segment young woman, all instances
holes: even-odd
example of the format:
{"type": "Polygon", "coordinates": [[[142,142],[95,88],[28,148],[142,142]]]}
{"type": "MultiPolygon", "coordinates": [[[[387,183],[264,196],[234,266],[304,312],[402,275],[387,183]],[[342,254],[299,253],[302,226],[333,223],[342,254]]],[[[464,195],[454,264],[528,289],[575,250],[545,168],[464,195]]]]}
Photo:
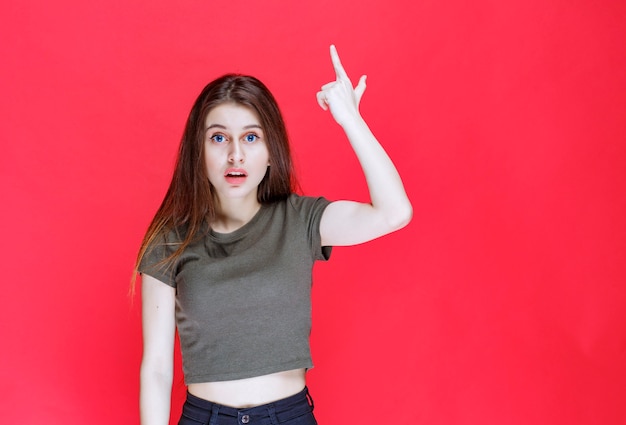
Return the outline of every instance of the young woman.
{"type": "Polygon", "coordinates": [[[296,425],[315,424],[311,399],[305,385],[305,371],[312,366],[309,349],[311,272],[314,261],[328,259],[331,247],[362,243],[399,229],[409,222],[413,211],[395,167],[360,115],[357,107],[365,89],[365,75],[354,88],[340,62],[336,49],[331,45],[331,58],[337,79],[323,86],[317,94],[318,103],[342,126],[364,170],[372,202],[335,201],[293,194],[292,164],[284,122],[273,96],[261,82],[250,76],[226,75],[208,84],[193,105],[184,132],[173,178],[164,200],[146,234],[139,254],[137,270],[142,273],[142,305],[144,348],[141,370],[140,414],[143,425],[167,424],[169,419],[175,331],[177,326],[180,338],[184,372],[188,393],[179,424],[273,424],[296,425]]]}

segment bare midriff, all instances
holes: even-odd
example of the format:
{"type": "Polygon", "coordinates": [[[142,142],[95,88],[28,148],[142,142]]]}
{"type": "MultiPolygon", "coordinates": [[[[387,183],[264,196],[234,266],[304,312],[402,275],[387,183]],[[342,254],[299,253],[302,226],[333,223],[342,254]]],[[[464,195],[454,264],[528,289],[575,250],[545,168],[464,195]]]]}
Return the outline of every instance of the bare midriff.
{"type": "Polygon", "coordinates": [[[189,384],[188,389],[189,393],[197,397],[216,403],[237,408],[244,408],[253,407],[273,402],[293,395],[301,391],[305,386],[305,369],[295,369],[256,377],[229,381],[223,381],[189,384]]]}

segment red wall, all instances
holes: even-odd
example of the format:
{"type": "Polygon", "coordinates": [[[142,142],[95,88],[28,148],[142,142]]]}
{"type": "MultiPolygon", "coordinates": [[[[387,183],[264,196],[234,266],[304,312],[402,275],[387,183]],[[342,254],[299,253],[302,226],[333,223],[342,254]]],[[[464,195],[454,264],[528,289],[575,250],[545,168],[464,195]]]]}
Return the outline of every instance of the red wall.
{"type": "MultiPolygon", "coordinates": [[[[313,349],[316,366],[309,375],[320,423],[527,424],[623,424],[626,419],[626,224],[626,3],[620,0],[393,1],[180,1],[109,2],[4,0],[0,6],[0,180],[3,294],[0,298],[0,422],[34,424],[137,424],[138,371],[141,349],[139,304],[126,297],[131,270],[141,236],[166,190],[183,124],[192,102],[206,82],[229,71],[258,75],[274,92],[286,116],[305,193],[367,200],[366,188],[357,163],[339,127],[316,104],[315,91],[333,76],[327,45],[336,42],[348,72],[355,78],[367,72],[368,84],[361,111],[398,166],[416,210],[412,223],[401,232],[365,245],[335,249],[332,260],[315,270],[313,349]]],[[[173,412],[179,412],[184,388],[178,374],[173,412]]]]}

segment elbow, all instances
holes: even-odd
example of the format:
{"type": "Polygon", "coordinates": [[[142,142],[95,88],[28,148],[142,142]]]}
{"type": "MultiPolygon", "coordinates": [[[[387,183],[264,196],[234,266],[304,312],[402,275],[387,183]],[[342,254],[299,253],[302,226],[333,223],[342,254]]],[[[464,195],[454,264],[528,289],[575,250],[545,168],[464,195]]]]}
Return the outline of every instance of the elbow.
{"type": "Polygon", "coordinates": [[[409,224],[413,216],[413,209],[411,204],[407,200],[406,204],[399,208],[395,209],[393,214],[389,217],[388,221],[391,231],[395,231],[399,230],[403,228],[409,224]]]}
{"type": "Polygon", "coordinates": [[[145,392],[157,388],[165,390],[172,387],[173,381],[173,373],[166,371],[145,370],[143,367],[140,373],[140,386],[141,392],[145,392]]]}
{"type": "Polygon", "coordinates": [[[140,369],[140,378],[141,382],[149,385],[160,384],[170,385],[173,381],[173,364],[168,363],[167,359],[145,359],[144,357],[140,369]]]}

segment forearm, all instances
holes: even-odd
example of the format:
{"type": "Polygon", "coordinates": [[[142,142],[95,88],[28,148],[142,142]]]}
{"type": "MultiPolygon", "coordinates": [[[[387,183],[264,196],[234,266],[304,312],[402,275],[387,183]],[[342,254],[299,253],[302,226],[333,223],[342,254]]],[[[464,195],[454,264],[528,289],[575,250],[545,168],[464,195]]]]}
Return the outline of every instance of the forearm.
{"type": "Polygon", "coordinates": [[[363,170],[369,191],[372,207],[384,217],[392,227],[401,227],[408,223],[412,215],[412,207],[405,191],[403,183],[395,166],[390,158],[359,114],[352,119],[346,121],[342,126],[351,144],[363,170]]]}
{"type": "Polygon", "coordinates": [[[171,399],[172,379],[172,375],[168,373],[159,373],[145,366],[142,366],[140,381],[140,411],[141,425],[169,425],[171,399]]]}
{"type": "Polygon", "coordinates": [[[412,207],[404,189],[402,181],[393,163],[360,115],[358,106],[366,87],[366,76],[362,76],[354,89],[341,63],[335,47],[331,46],[330,50],[332,63],[337,77],[335,81],[323,85],[317,95],[317,99],[321,108],[330,111],[334,119],[344,130],[351,144],[363,170],[370,194],[370,204],[353,201],[337,201],[328,206],[323,215],[320,224],[320,233],[323,245],[341,246],[363,243],[404,227],[412,219],[412,207]]]}

